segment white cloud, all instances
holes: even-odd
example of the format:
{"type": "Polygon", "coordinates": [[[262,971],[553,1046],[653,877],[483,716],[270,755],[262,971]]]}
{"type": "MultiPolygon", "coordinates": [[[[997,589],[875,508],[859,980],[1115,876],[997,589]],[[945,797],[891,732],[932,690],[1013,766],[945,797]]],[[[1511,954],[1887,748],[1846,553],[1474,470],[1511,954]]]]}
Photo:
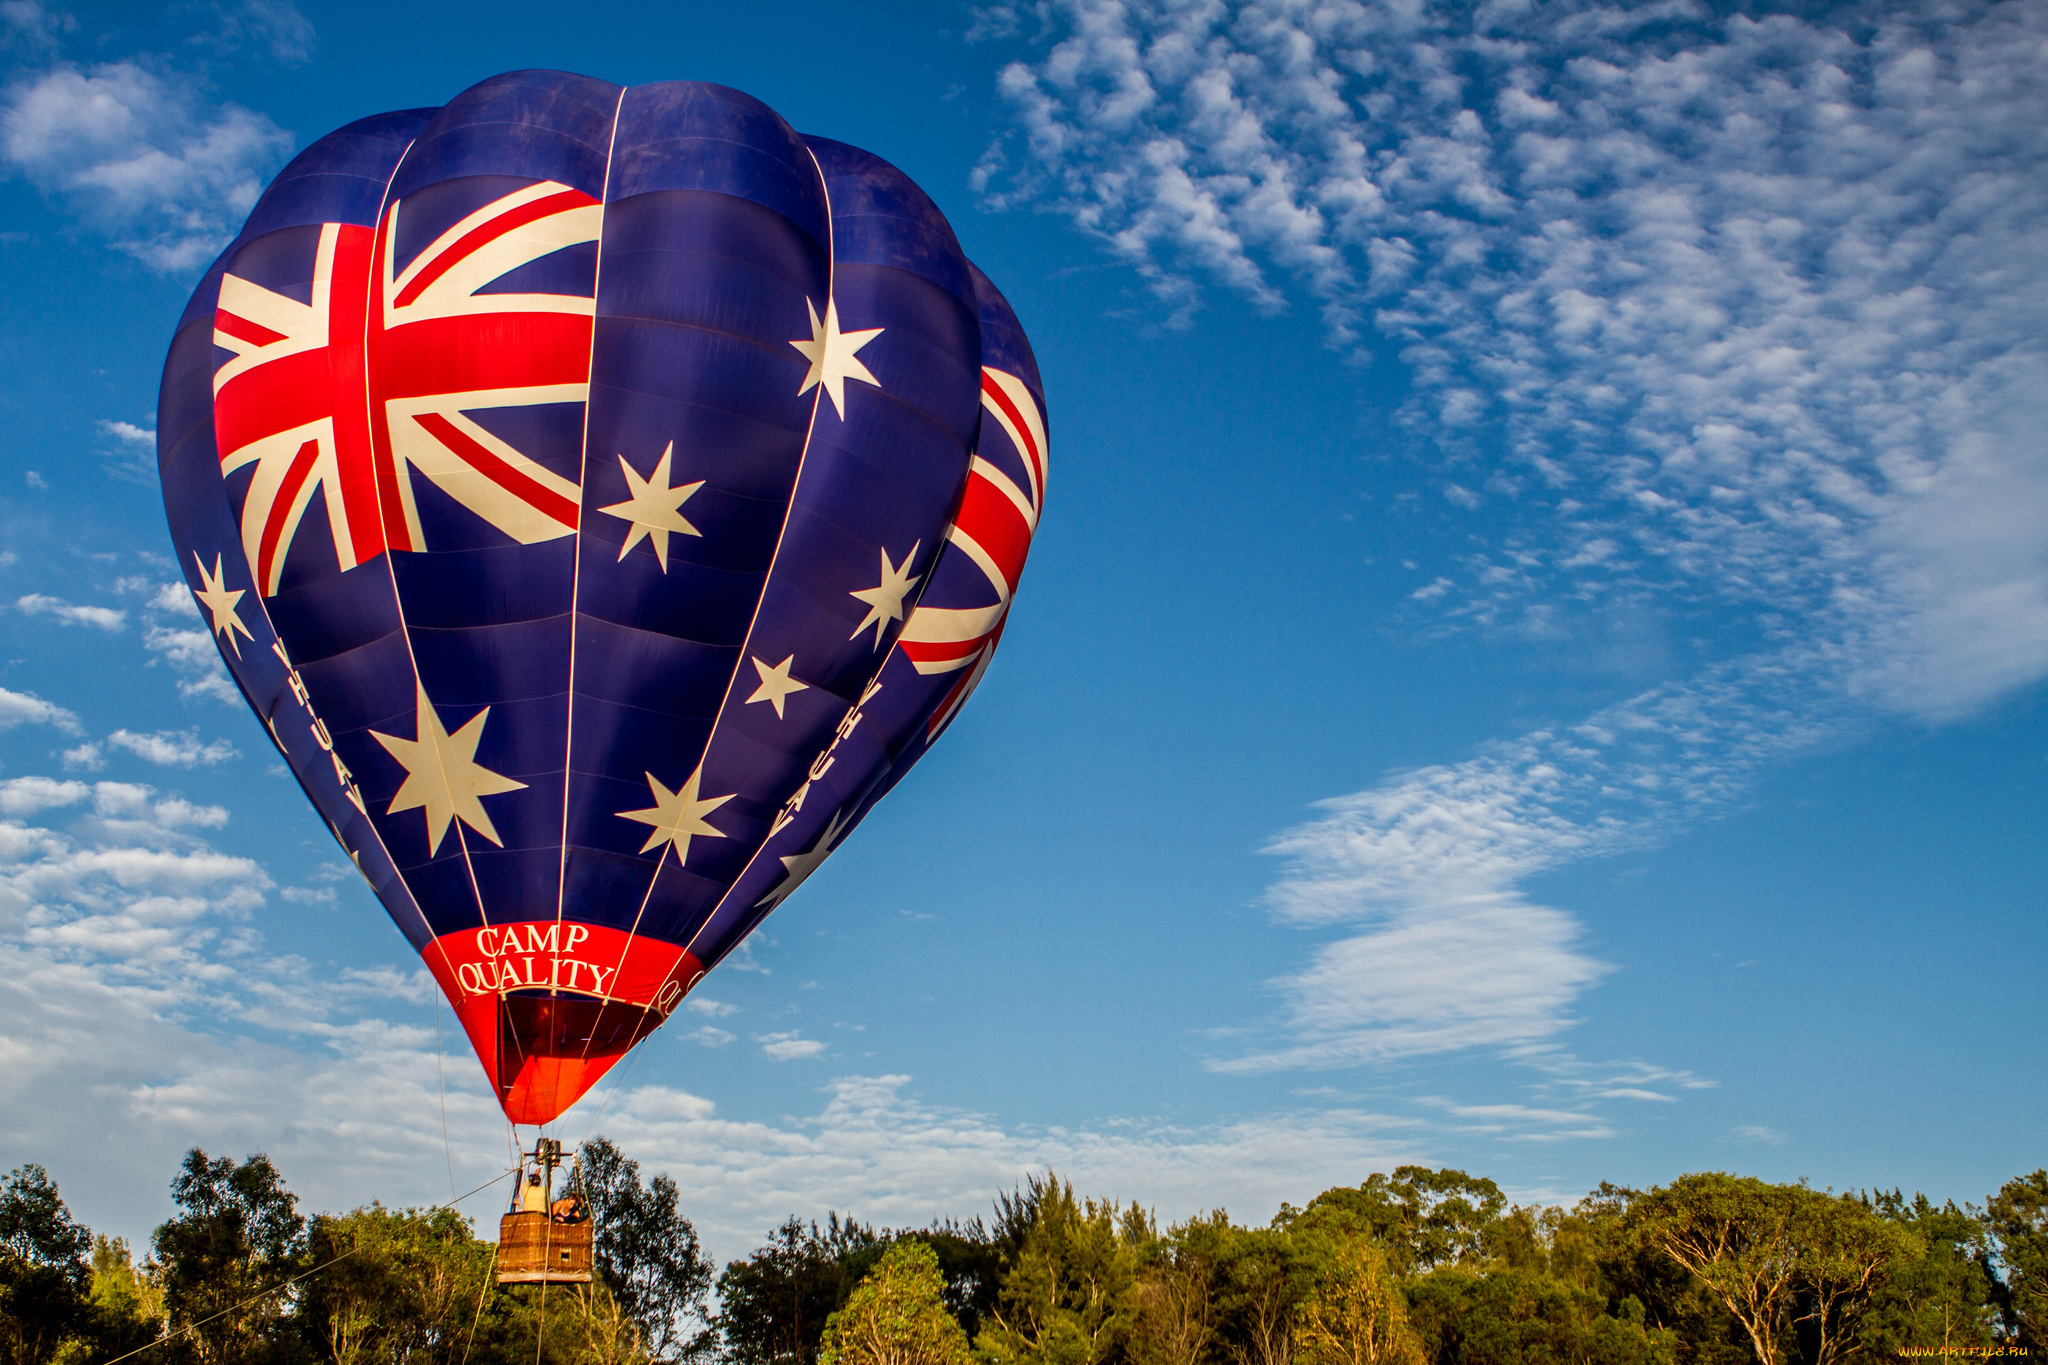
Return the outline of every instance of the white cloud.
{"type": "Polygon", "coordinates": [[[123,728],[107,736],[107,744],[127,750],[150,762],[165,766],[192,767],[200,765],[215,765],[239,757],[239,752],[229,740],[219,739],[201,744],[196,728],[179,731],[159,731],[143,735],[123,728]]]}
{"type": "MultiPolygon", "coordinates": [[[[183,697],[205,697],[231,705],[239,705],[243,700],[224,666],[212,634],[201,626],[168,627],[151,621],[144,626],[143,645],[181,675],[177,687],[183,697]]],[[[197,612],[187,589],[167,585],[148,605],[153,610],[197,617],[197,612]],[[182,598],[185,610],[180,614],[175,604],[182,598]]]]}
{"type": "Polygon", "coordinates": [[[63,599],[43,594],[28,594],[17,599],[16,608],[26,614],[49,616],[65,625],[85,625],[112,632],[122,630],[126,620],[125,611],[99,606],[73,604],[63,599]]]}
{"type": "Polygon", "coordinates": [[[773,1061],[785,1061],[810,1059],[822,1055],[826,1049],[826,1044],[820,1040],[804,1039],[796,1032],[778,1032],[760,1036],[756,1041],[761,1042],[763,1053],[773,1061]]]}
{"type": "Polygon", "coordinates": [[[1735,1142],[1746,1145],[1783,1145],[1787,1135],[1780,1131],[1766,1126],[1756,1125],[1740,1125],[1731,1130],[1731,1136],[1735,1142]]]}
{"type": "Polygon", "coordinates": [[[154,448],[156,432],[125,421],[115,420],[101,420],[96,423],[102,430],[125,444],[141,447],[154,448]]]}
{"type": "Polygon", "coordinates": [[[117,247],[161,272],[188,272],[203,264],[227,241],[292,143],[290,135],[263,116],[233,103],[210,103],[191,78],[159,73],[133,60],[85,68],[59,65],[16,83],[0,106],[0,156],[44,193],[59,199],[87,225],[109,236],[117,247]]]}
{"type": "Polygon", "coordinates": [[[100,747],[96,743],[88,742],[62,752],[61,759],[66,771],[100,771],[105,765],[100,747]]]}
{"type": "Polygon", "coordinates": [[[0,36],[0,44],[7,48],[41,55],[57,50],[64,35],[76,31],[76,21],[69,13],[42,4],[39,0],[0,0],[0,36]]]}
{"type": "Polygon", "coordinates": [[[25,723],[52,725],[65,733],[76,735],[84,733],[76,715],[66,708],[45,701],[30,693],[18,693],[0,687],[0,732],[25,723]]]}
{"type": "Polygon", "coordinates": [[[1269,309],[1306,296],[1339,348],[1391,341],[1413,377],[1403,421],[1430,448],[1444,500],[1489,515],[1488,547],[1415,590],[1404,609],[1420,625],[1556,640],[1595,611],[1644,611],[1682,623],[1710,663],[1597,714],[1488,746],[1471,760],[1390,776],[1274,842],[1289,864],[1270,897],[1281,920],[1345,930],[1282,981],[1273,1038],[1223,1067],[1319,1066],[1460,1046],[1543,1047],[1605,968],[1579,948],[1576,922],[1519,890],[1529,876],[1654,841],[1727,807],[1759,770],[1890,710],[1943,720],[2048,677],[2048,296],[2048,96],[2039,75],[2048,11],[2015,3],[1863,12],[1857,33],[1794,17],[1629,11],[1582,3],[1512,6],[1053,0],[1050,48],[1001,75],[1019,127],[976,173],[991,206],[1030,205],[1062,213],[1155,289],[1168,320],[1187,322],[1214,285],[1269,309]]]}
{"type": "Polygon", "coordinates": [[[34,814],[45,809],[71,805],[83,800],[92,792],[86,783],[35,776],[0,780],[0,814],[11,817],[34,814]]]}
{"type": "Polygon", "coordinates": [[[737,1012],[739,1007],[727,1002],[700,995],[693,994],[686,999],[685,1004],[689,1009],[715,1019],[728,1016],[737,1012]]]}

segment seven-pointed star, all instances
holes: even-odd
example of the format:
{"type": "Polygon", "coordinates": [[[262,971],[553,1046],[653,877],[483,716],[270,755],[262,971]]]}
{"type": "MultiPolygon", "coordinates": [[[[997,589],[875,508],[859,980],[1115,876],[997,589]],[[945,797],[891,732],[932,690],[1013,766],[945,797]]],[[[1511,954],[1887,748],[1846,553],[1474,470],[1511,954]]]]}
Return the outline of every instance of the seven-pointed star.
{"type": "Polygon", "coordinates": [[[810,686],[789,676],[793,658],[792,653],[779,664],[771,666],[756,657],[750,659],[759,674],[759,686],[746,700],[746,705],[764,701],[771,702],[779,719],[784,717],[785,699],[793,692],[806,689],[810,686]]]}
{"type": "Polygon", "coordinates": [[[723,838],[724,833],[709,824],[703,817],[731,799],[734,793],[703,799],[698,796],[703,769],[701,764],[678,789],[672,793],[650,773],[645,773],[655,804],[652,808],[620,812],[620,817],[653,826],[653,830],[639,852],[644,853],[665,842],[673,842],[678,863],[685,863],[691,838],[698,835],[723,838]]]}
{"type": "Polygon", "coordinates": [[[792,339],[789,343],[810,361],[810,367],[799,391],[799,396],[822,383],[839,416],[844,420],[844,381],[850,377],[880,387],[880,383],[856,357],[858,352],[885,329],[880,328],[844,333],[840,330],[835,301],[828,296],[826,314],[821,323],[814,305],[807,299],[812,336],[809,340],[792,339]]]}
{"type": "Polygon", "coordinates": [[[651,538],[660,565],[665,575],[668,537],[671,532],[701,537],[701,532],[679,512],[679,507],[703,486],[704,480],[670,486],[670,466],[674,442],[670,441],[649,478],[643,480],[621,454],[618,459],[632,495],[627,500],[597,509],[630,522],[631,528],[618,556],[621,561],[642,538],[651,538]]]}
{"type": "Polygon", "coordinates": [[[900,564],[892,564],[885,547],[880,548],[881,580],[875,588],[860,590],[851,590],[848,594],[868,605],[868,613],[848,638],[855,638],[870,625],[875,625],[875,647],[879,647],[884,632],[889,622],[903,620],[903,600],[919,577],[907,573],[921,546],[921,540],[916,542],[900,564]]]}
{"type": "Polygon", "coordinates": [[[815,844],[805,852],[780,858],[786,870],[785,879],[774,888],[761,900],[756,903],[756,907],[778,905],[799,887],[831,853],[837,840],[844,831],[844,812],[837,812],[815,844]]]}
{"type": "Polygon", "coordinates": [[[502,848],[502,842],[478,798],[523,789],[526,785],[486,769],[473,760],[490,708],[486,707],[451,736],[443,726],[422,685],[417,693],[416,740],[406,740],[374,731],[370,734],[406,768],[407,776],[387,807],[387,816],[414,809],[424,809],[430,840],[430,856],[436,854],[450,823],[455,817],[502,848]]]}
{"type": "Polygon", "coordinates": [[[211,575],[195,552],[194,559],[202,580],[203,588],[194,591],[194,595],[210,615],[213,634],[224,634],[238,659],[240,647],[233,636],[236,631],[253,640],[253,636],[240,619],[236,605],[247,590],[229,590],[224,587],[224,574],[221,555],[217,553],[215,565],[211,575]]]}

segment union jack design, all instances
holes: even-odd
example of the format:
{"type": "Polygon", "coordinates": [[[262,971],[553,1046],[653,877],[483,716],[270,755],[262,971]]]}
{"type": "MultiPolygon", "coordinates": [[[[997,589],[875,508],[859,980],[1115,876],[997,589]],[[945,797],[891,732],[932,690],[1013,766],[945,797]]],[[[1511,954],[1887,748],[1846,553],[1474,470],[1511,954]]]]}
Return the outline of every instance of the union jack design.
{"type": "Polygon", "coordinates": [[[1018,454],[1028,487],[1022,487],[1007,473],[977,451],[972,460],[961,506],[946,534],[947,541],[981,570],[996,595],[993,605],[961,608],[921,604],[913,610],[898,641],[899,647],[921,675],[966,670],[965,675],[944,698],[929,723],[929,735],[936,737],[971,692],[994,655],[1041,511],[1047,468],[1047,448],[1043,418],[1024,381],[1013,375],[984,366],[981,385],[982,406],[1010,440],[1018,454]]]}
{"type": "Polygon", "coordinates": [[[213,341],[233,355],[214,375],[216,430],[223,474],[256,465],[239,517],[243,544],[259,590],[268,597],[279,589],[286,554],[316,493],[322,498],[340,569],[348,570],[386,551],[426,549],[411,474],[422,474],[462,506],[523,545],[559,538],[576,530],[581,489],[465,416],[468,411],[587,400],[594,298],[577,294],[480,292],[522,265],[599,237],[602,207],[589,196],[554,182],[539,182],[489,203],[447,229],[400,271],[392,247],[403,203],[393,203],[376,229],[328,222],[320,230],[309,304],[230,273],[221,282],[213,341]]]}

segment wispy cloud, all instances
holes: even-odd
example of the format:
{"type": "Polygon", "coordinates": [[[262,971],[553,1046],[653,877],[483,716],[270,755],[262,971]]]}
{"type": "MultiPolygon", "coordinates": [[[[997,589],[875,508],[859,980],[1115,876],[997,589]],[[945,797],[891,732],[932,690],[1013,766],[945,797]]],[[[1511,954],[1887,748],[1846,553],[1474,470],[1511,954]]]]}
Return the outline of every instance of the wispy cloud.
{"type": "Polygon", "coordinates": [[[24,724],[43,724],[52,726],[67,734],[82,735],[83,730],[75,713],[66,708],[44,700],[31,693],[19,693],[0,687],[0,731],[24,724]]]}
{"type": "Polygon", "coordinates": [[[262,115],[230,102],[210,101],[197,79],[133,60],[80,68],[61,63],[16,82],[0,102],[0,159],[117,247],[160,272],[179,273],[195,270],[224,245],[292,144],[290,135],[262,115]]]}
{"type": "Polygon", "coordinates": [[[25,614],[49,617],[63,624],[88,626],[111,632],[122,630],[126,621],[126,614],[122,610],[100,606],[74,604],[63,599],[44,594],[29,594],[16,599],[16,608],[25,614]]]}
{"type": "Polygon", "coordinates": [[[819,1040],[802,1038],[798,1032],[778,1032],[760,1036],[757,1040],[761,1045],[764,1055],[775,1061],[807,1060],[821,1056],[826,1051],[826,1044],[819,1040]]]}
{"type": "Polygon", "coordinates": [[[1373,336],[1395,345],[1413,380],[1402,420],[1434,452],[1443,499],[1508,527],[1481,552],[1437,570],[1405,607],[1415,626],[1543,638],[1601,611],[1647,610],[1684,623],[1708,664],[1604,710],[1488,746],[1470,760],[1387,777],[1273,841],[1288,863],[1270,898],[1282,921],[1347,929],[1282,981],[1275,1045],[1217,1064],[1235,1069],[1332,1065],[1460,1046],[1538,1046],[1571,1023],[1574,1003],[1602,974],[1569,915],[1520,891],[1530,876],[1663,838],[1737,800],[1758,770],[1889,711],[1944,720],[2048,675],[2048,295],[2048,83],[2037,60],[2048,16],[2022,4],[1860,11],[1857,34],[1789,16],[1718,18],[1690,7],[1243,4],[1183,6],[1156,0],[1053,0],[1049,48],[1001,75],[1019,127],[991,148],[976,177],[989,203],[1061,212],[1150,284],[1170,325],[1193,325],[1206,289],[1222,286],[1275,311],[1309,300],[1334,346],[1366,352],[1373,336]]]}
{"type": "Polygon", "coordinates": [[[146,734],[133,732],[123,728],[107,736],[108,744],[128,751],[150,762],[164,766],[191,767],[216,765],[238,757],[240,752],[225,738],[201,743],[196,727],[180,731],[160,731],[146,734]]]}

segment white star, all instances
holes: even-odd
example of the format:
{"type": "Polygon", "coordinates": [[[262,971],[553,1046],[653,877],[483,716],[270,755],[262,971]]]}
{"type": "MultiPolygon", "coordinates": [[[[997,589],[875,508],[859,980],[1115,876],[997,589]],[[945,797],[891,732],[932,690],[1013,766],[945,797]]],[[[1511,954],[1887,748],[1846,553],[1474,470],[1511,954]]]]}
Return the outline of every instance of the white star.
{"type": "Polygon", "coordinates": [[[831,853],[837,840],[844,833],[844,811],[835,814],[817,842],[808,850],[793,856],[785,856],[780,859],[786,870],[786,877],[755,906],[777,906],[799,887],[831,853]]]}
{"type": "Polygon", "coordinates": [[[628,500],[597,509],[631,523],[631,528],[618,556],[621,561],[641,539],[651,537],[662,571],[666,573],[666,554],[671,531],[698,537],[703,533],[679,513],[679,507],[703,486],[704,480],[671,486],[669,482],[673,444],[671,440],[648,479],[642,479],[621,454],[618,459],[632,494],[628,500]]]}
{"type": "Polygon", "coordinates": [[[771,666],[756,657],[751,660],[759,675],[759,687],[747,698],[746,705],[768,700],[772,704],[779,719],[784,717],[785,699],[793,692],[807,689],[809,685],[793,679],[789,671],[793,662],[793,653],[779,664],[771,666]]]}
{"type": "Polygon", "coordinates": [[[195,563],[202,578],[203,588],[195,591],[195,597],[210,614],[213,634],[223,634],[239,659],[239,646],[234,637],[236,631],[253,640],[253,636],[240,619],[236,605],[247,590],[225,590],[221,555],[217,553],[215,567],[210,575],[195,552],[195,563]]]}
{"type": "Polygon", "coordinates": [[[840,417],[844,418],[844,380],[850,377],[880,387],[879,382],[856,357],[858,352],[885,329],[878,328],[848,333],[841,332],[836,312],[836,302],[828,297],[826,315],[821,323],[813,304],[807,299],[812,336],[809,340],[792,339],[789,343],[810,361],[810,368],[799,391],[799,396],[822,382],[840,417]]]}
{"type": "Polygon", "coordinates": [[[855,638],[871,624],[876,628],[875,648],[879,646],[888,622],[903,620],[903,599],[921,576],[907,574],[908,566],[915,559],[922,540],[916,542],[901,564],[892,565],[885,546],[880,549],[881,580],[875,588],[848,592],[869,607],[867,615],[848,638],[855,638]]]}
{"type": "Polygon", "coordinates": [[[374,731],[370,732],[405,768],[408,775],[386,809],[388,816],[423,807],[430,837],[430,855],[437,853],[451,820],[457,818],[498,846],[503,845],[479,797],[523,789],[527,785],[478,766],[473,757],[490,709],[486,707],[451,736],[444,728],[422,685],[417,693],[416,740],[406,740],[374,731]]]}
{"type": "Polygon", "coordinates": [[[674,842],[678,864],[685,862],[691,838],[698,835],[723,838],[724,834],[702,818],[731,799],[735,793],[704,799],[699,798],[702,763],[678,789],[671,793],[650,773],[645,773],[655,804],[650,808],[619,813],[621,817],[653,826],[653,831],[639,852],[644,853],[665,842],[674,842]]]}

